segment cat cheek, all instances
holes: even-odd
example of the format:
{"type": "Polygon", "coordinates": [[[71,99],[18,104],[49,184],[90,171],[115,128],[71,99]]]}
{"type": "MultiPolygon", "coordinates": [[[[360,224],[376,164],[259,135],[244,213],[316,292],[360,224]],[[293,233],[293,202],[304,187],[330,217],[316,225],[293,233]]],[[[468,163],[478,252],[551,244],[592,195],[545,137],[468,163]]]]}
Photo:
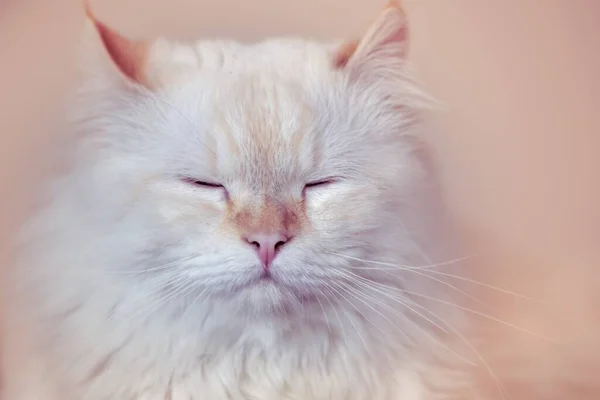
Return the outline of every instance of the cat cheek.
{"type": "Polygon", "coordinates": [[[307,212],[317,212],[327,206],[328,201],[329,203],[330,196],[324,191],[326,190],[317,189],[315,190],[309,190],[305,192],[304,197],[304,201],[306,208],[307,212]]]}
{"type": "Polygon", "coordinates": [[[171,225],[205,225],[210,224],[212,220],[216,221],[220,220],[226,208],[226,203],[219,198],[206,198],[194,195],[179,193],[169,193],[165,196],[164,192],[159,201],[158,207],[157,211],[162,220],[171,225]]]}

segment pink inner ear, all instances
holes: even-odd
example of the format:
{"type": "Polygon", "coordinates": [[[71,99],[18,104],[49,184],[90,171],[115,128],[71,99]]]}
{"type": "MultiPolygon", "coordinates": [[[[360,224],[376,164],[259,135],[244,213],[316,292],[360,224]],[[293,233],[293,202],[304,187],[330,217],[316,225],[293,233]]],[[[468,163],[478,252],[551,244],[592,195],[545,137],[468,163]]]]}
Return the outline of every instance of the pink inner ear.
{"type": "Polygon", "coordinates": [[[147,55],[147,46],[141,42],[131,41],[123,37],[100,22],[93,20],[96,26],[106,49],[114,63],[123,74],[132,81],[145,85],[144,68],[147,55]]]}
{"type": "Polygon", "coordinates": [[[345,67],[355,52],[359,44],[359,40],[354,41],[346,42],[339,48],[334,57],[333,63],[335,68],[340,69],[345,67]]]}
{"type": "Polygon", "coordinates": [[[405,21],[405,16],[403,10],[393,3],[391,3],[369,29],[362,39],[358,41],[347,42],[338,50],[333,59],[334,67],[339,69],[344,67],[356,59],[356,64],[360,65],[379,53],[379,50],[384,49],[388,50],[393,49],[392,52],[386,51],[384,56],[389,58],[390,54],[398,58],[404,58],[408,31],[405,21]]]}
{"type": "Polygon", "coordinates": [[[381,17],[375,24],[367,35],[369,43],[366,47],[368,48],[367,52],[374,51],[378,49],[391,47],[399,51],[395,54],[400,57],[404,57],[405,49],[408,36],[408,32],[404,11],[392,2],[384,11],[381,17]]]}
{"type": "Polygon", "coordinates": [[[406,25],[403,25],[397,29],[394,30],[392,34],[387,36],[385,40],[381,43],[381,46],[385,46],[389,44],[395,43],[399,45],[406,43],[408,31],[406,25]]]}

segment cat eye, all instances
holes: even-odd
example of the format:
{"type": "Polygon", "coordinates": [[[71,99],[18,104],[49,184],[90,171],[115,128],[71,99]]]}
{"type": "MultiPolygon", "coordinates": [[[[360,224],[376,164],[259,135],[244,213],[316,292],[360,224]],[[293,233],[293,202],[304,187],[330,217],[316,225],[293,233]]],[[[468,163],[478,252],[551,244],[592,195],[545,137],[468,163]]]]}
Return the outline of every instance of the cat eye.
{"type": "Polygon", "coordinates": [[[195,186],[207,188],[216,188],[214,189],[224,188],[224,186],[220,184],[212,182],[197,180],[193,178],[185,177],[184,177],[180,179],[185,183],[195,186]]]}
{"type": "Polygon", "coordinates": [[[315,188],[319,187],[323,187],[331,184],[335,182],[333,179],[324,179],[326,180],[315,181],[305,184],[305,189],[315,188]]]}

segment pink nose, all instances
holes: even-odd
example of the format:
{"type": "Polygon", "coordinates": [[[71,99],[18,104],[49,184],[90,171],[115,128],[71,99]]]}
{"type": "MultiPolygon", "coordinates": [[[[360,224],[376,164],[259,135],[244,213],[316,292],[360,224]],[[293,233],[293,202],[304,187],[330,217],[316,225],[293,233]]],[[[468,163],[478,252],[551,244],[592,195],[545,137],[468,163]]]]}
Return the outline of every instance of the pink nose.
{"type": "Polygon", "coordinates": [[[248,235],[245,239],[250,245],[254,246],[265,268],[269,268],[273,260],[280,249],[284,245],[288,242],[290,238],[280,233],[257,233],[248,235]]]}

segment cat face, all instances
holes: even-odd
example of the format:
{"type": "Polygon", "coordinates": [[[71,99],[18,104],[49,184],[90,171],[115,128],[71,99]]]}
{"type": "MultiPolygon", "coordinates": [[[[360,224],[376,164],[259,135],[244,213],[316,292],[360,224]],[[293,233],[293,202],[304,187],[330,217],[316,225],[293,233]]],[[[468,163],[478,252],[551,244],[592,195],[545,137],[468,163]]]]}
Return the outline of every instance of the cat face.
{"type": "MultiPolygon", "coordinates": [[[[88,191],[106,199],[108,190],[113,214],[101,218],[114,223],[116,235],[138,238],[131,253],[153,255],[138,264],[154,273],[172,276],[163,280],[173,286],[179,280],[189,284],[188,292],[231,303],[237,309],[259,313],[292,310],[315,300],[342,301],[348,296],[341,288],[350,284],[360,287],[361,278],[385,282],[402,280],[397,276],[365,267],[365,260],[392,258],[409,262],[418,249],[401,220],[402,211],[423,173],[411,142],[417,96],[409,81],[403,76],[403,20],[400,11],[391,8],[360,43],[338,49],[297,41],[272,41],[250,46],[227,43],[201,43],[191,46],[159,42],[149,45],[129,43],[99,24],[101,36],[111,58],[120,70],[119,76],[96,78],[97,85],[87,93],[97,106],[86,111],[97,118],[105,118],[101,134],[102,148],[92,163],[94,189],[88,191]]],[[[84,125],[89,128],[93,119],[88,114],[84,125]]]]}

